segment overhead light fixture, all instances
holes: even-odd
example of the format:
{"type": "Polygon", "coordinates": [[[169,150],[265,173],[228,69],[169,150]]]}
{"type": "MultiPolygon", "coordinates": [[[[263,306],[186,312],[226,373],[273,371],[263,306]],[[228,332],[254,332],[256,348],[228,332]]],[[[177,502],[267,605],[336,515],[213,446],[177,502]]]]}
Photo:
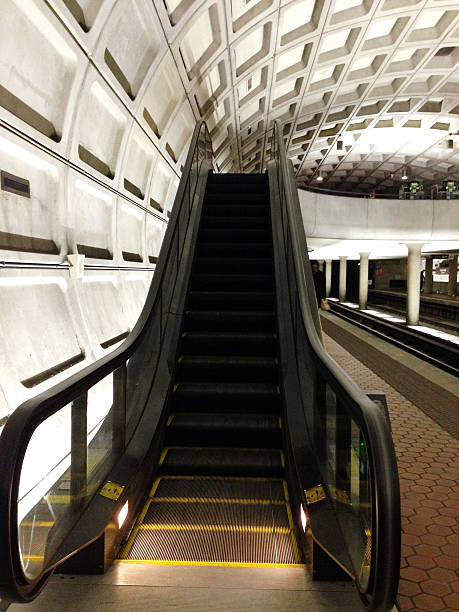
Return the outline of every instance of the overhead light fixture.
{"type": "Polygon", "coordinates": [[[452,150],[454,149],[454,140],[451,138],[447,140],[447,149],[452,150]]]}
{"type": "Polygon", "coordinates": [[[402,180],[407,180],[408,178],[408,174],[406,168],[404,168],[402,174],[402,180]]]}
{"type": "Polygon", "coordinates": [[[340,138],[338,141],[337,139],[337,149],[338,151],[342,151],[343,149],[343,142],[340,138]]]}
{"type": "Polygon", "coordinates": [[[321,172],[320,170],[316,178],[317,181],[322,182],[324,180],[322,175],[321,172]]]}

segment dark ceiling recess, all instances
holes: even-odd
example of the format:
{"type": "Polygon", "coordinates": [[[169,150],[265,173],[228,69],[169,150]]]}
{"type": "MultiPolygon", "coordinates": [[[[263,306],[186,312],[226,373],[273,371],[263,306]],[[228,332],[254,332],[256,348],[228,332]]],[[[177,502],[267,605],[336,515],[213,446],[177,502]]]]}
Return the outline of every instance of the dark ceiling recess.
{"type": "Polygon", "coordinates": [[[25,197],[30,198],[30,184],[28,180],[14,175],[2,170],[0,171],[1,183],[1,190],[13,193],[25,197]]]}

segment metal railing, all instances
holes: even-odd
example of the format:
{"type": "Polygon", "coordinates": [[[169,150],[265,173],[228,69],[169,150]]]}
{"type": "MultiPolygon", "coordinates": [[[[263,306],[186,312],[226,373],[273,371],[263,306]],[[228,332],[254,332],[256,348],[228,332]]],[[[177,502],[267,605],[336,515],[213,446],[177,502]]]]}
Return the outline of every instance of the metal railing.
{"type": "Polygon", "coordinates": [[[306,186],[300,186],[299,189],[325,195],[339,196],[363,199],[399,199],[399,193],[375,192],[363,192],[328,189],[325,187],[320,187],[312,185],[308,185],[306,186]]]}
{"type": "Polygon", "coordinates": [[[101,529],[116,517],[121,506],[128,510],[129,482],[138,469],[148,449],[161,416],[167,387],[167,349],[171,335],[176,334],[189,255],[200,214],[199,203],[213,159],[210,136],[204,122],[198,122],[193,133],[186,162],[150,289],[142,312],[132,332],[121,346],[110,354],[17,408],[7,421],[0,437],[0,463],[2,471],[0,482],[0,597],[10,601],[29,601],[35,597],[56,565],[99,535],[101,529]],[[84,514],[97,505],[98,519],[89,522],[85,536],[69,538],[84,514]],[[152,392],[153,380],[161,374],[163,383],[152,392]],[[117,485],[105,482],[115,476],[117,485]],[[98,496],[104,484],[103,496],[98,496]]]}
{"type": "MultiPolygon", "coordinates": [[[[399,487],[396,458],[389,425],[382,410],[365,395],[326,352],[322,344],[319,316],[292,163],[287,159],[280,124],[275,122],[271,143],[272,161],[268,165],[272,206],[279,319],[284,328],[280,330],[283,385],[292,458],[300,491],[298,496],[315,540],[353,579],[368,610],[387,611],[394,607],[399,577],[401,528],[399,487]]],[[[300,508],[293,508],[294,513],[300,515],[300,508]]]]}

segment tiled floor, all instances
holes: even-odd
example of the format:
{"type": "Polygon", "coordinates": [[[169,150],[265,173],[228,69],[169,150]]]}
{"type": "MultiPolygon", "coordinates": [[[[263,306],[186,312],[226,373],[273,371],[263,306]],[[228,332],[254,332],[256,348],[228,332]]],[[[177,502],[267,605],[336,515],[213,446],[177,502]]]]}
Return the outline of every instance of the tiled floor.
{"type": "Polygon", "coordinates": [[[402,510],[402,545],[401,578],[399,590],[399,604],[402,611],[421,610],[431,612],[459,610],[458,550],[459,462],[459,443],[446,431],[329,337],[325,336],[326,348],[332,356],[359,385],[365,391],[380,391],[386,394],[399,468],[402,510]]]}

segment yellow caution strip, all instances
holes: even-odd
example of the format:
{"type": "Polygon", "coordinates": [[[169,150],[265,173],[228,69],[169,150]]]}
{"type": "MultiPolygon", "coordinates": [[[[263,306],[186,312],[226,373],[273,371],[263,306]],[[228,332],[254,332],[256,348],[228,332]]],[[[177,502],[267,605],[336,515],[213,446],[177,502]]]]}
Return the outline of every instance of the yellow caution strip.
{"type": "MultiPolygon", "coordinates": [[[[170,450],[177,450],[210,451],[223,451],[232,450],[235,448],[239,451],[252,451],[263,452],[270,451],[278,449],[266,448],[244,447],[208,447],[198,446],[194,447],[190,446],[171,446],[166,448],[165,448],[163,452],[170,450]]],[[[283,451],[279,450],[281,457],[283,459],[283,451]]]]}
{"type": "Polygon", "coordinates": [[[277,482],[281,481],[281,477],[262,477],[218,476],[194,475],[167,475],[162,477],[159,479],[170,480],[211,480],[234,481],[266,482],[277,482]]]}
{"type": "Polygon", "coordinates": [[[143,564],[154,565],[188,566],[224,567],[249,567],[272,568],[302,568],[304,569],[312,567],[310,565],[302,564],[291,564],[269,563],[234,562],[217,562],[195,561],[190,561],[182,560],[178,561],[166,560],[153,560],[131,559],[118,559],[113,562],[118,563],[143,564]]]}
{"type": "Polygon", "coordinates": [[[146,502],[129,537],[120,554],[121,559],[126,558],[130,551],[133,545],[135,539],[147,512],[150,504],[160,482],[161,477],[155,478],[155,480],[152,488],[150,492],[149,497],[146,502]]]}
{"type": "Polygon", "coordinates": [[[164,461],[168,452],[169,448],[164,448],[160,456],[159,462],[160,466],[164,461]]]}
{"type": "Polygon", "coordinates": [[[152,498],[155,494],[160,482],[161,478],[162,477],[157,477],[159,478],[156,478],[152,488],[150,492],[149,497],[152,498]]]}
{"type": "Polygon", "coordinates": [[[20,527],[51,527],[54,525],[54,521],[23,521],[20,523],[20,527]]]}
{"type": "Polygon", "coordinates": [[[259,505],[285,505],[286,501],[280,500],[275,501],[267,499],[233,498],[215,498],[193,497],[156,497],[151,500],[152,503],[204,503],[227,504],[236,504],[259,505]]]}
{"type": "Polygon", "coordinates": [[[288,519],[290,527],[290,534],[295,558],[299,563],[301,559],[301,555],[298,546],[297,540],[294,529],[293,519],[291,511],[287,482],[284,479],[283,484],[284,496],[285,500],[288,519]]]}
{"type": "Polygon", "coordinates": [[[300,563],[301,557],[298,547],[296,536],[294,531],[293,520],[290,506],[288,503],[286,506],[288,517],[289,524],[290,526],[289,531],[292,543],[292,548],[293,546],[295,560],[300,563]]]}
{"type": "Polygon", "coordinates": [[[138,529],[148,531],[159,531],[163,530],[170,531],[196,531],[219,532],[252,533],[290,533],[290,527],[277,527],[273,526],[268,528],[264,527],[250,526],[230,525],[226,526],[216,525],[192,525],[170,524],[159,524],[147,525],[140,525],[138,529]]]}
{"type": "Polygon", "coordinates": [[[282,468],[285,468],[285,457],[283,451],[278,451],[280,452],[280,456],[282,468]]]}

